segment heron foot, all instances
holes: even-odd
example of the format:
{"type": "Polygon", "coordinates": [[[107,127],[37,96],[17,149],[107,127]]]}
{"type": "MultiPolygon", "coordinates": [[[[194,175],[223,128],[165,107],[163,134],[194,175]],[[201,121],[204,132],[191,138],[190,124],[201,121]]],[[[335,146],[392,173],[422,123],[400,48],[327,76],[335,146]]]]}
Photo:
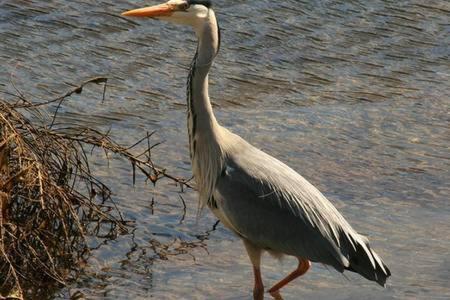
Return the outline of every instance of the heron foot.
{"type": "Polygon", "coordinates": [[[269,292],[272,297],[276,300],[283,300],[282,296],[281,295],[279,290],[275,290],[277,291],[269,292]]]}
{"type": "Polygon", "coordinates": [[[259,288],[255,287],[253,291],[253,296],[254,300],[263,300],[264,298],[264,289],[263,287],[259,288]]]}

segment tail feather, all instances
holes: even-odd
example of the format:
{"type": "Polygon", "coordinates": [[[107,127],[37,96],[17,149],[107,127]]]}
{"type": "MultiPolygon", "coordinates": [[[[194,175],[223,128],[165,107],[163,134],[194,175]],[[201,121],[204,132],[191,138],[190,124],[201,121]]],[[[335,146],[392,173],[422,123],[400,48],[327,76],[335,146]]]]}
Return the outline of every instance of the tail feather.
{"type": "Polygon", "coordinates": [[[349,254],[349,266],[344,269],[358,273],[369,280],[374,281],[384,287],[387,279],[391,274],[390,270],[384,263],[377,253],[372,250],[366,238],[360,235],[356,240],[352,240],[355,247],[350,248],[349,254]]]}

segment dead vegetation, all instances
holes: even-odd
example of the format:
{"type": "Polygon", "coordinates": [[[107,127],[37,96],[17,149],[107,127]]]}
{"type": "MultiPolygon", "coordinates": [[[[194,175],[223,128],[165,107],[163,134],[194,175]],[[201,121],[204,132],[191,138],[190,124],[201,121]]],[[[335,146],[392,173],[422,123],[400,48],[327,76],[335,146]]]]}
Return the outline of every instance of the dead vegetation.
{"type": "Polygon", "coordinates": [[[150,133],[131,147],[124,147],[114,142],[109,135],[90,128],[82,127],[69,127],[54,129],[54,122],[59,108],[64,100],[73,94],[82,92],[85,85],[91,83],[106,84],[106,77],[90,79],[57,98],[46,102],[33,103],[18,92],[16,96],[18,102],[12,103],[0,100],[0,299],[40,299],[40,295],[48,294],[48,290],[62,286],[77,270],[77,264],[85,259],[89,252],[87,237],[92,235],[105,238],[113,238],[117,235],[126,232],[128,225],[113,202],[110,189],[91,173],[87,148],[101,147],[106,153],[113,152],[128,160],[131,164],[134,174],[137,169],[154,183],[165,176],[183,188],[190,185],[187,181],[168,174],[164,169],[152,164],[151,155],[150,133]],[[41,108],[49,104],[57,105],[53,116],[46,117],[41,108]],[[136,155],[131,152],[137,145],[146,144],[146,150],[136,155]]]}

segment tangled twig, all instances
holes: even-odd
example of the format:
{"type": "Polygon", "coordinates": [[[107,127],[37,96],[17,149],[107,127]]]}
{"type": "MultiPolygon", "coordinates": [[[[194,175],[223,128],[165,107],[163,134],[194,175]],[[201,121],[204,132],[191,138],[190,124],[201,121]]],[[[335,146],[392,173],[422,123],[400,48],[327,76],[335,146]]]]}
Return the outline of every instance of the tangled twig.
{"type": "Polygon", "coordinates": [[[124,147],[113,141],[109,135],[87,127],[53,127],[58,109],[66,98],[75,93],[81,93],[85,85],[91,83],[107,83],[107,78],[97,77],[82,83],[56,99],[35,103],[18,94],[19,101],[13,104],[0,100],[0,299],[6,298],[11,299],[39,298],[40,294],[65,284],[70,274],[77,271],[77,262],[84,260],[89,252],[87,236],[94,235],[106,238],[112,238],[126,231],[128,223],[123,219],[112,198],[110,189],[91,173],[88,156],[85,150],[86,145],[100,148],[117,154],[127,159],[133,167],[133,182],[136,168],[155,184],[161,178],[168,178],[181,187],[191,187],[188,180],[169,174],[165,169],[155,165],[151,159],[151,149],[157,145],[151,145],[150,141],[151,133],[130,147],[124,147]],[[56,103],[57,107],[49,123],[37,124],[24,115],[43,117],[40,107],[56,103]],[[130,151],[145,141],[148,149],[136,156],[130,151]]]}

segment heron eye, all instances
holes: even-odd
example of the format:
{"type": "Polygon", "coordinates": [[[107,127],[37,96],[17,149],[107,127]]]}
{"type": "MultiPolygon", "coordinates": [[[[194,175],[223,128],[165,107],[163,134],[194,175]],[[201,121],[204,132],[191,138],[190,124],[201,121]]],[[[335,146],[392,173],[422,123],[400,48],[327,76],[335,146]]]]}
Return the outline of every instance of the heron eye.
{"type": "Polygon", "coordinates": [[[189,8],[189,4],[186,2],[184,3],[183,3],[179,5],[179,9],[185,11],[189,8]]]}

